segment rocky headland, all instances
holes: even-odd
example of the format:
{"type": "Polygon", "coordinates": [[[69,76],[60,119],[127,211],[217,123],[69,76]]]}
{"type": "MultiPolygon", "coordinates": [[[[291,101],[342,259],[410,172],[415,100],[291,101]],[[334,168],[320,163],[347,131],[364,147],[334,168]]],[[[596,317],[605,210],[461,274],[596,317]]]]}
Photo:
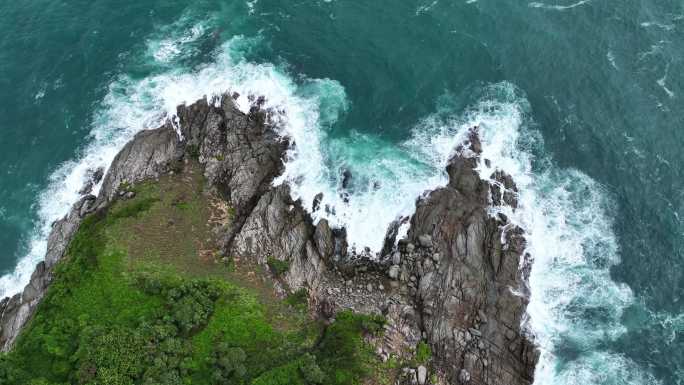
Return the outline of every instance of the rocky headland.
{"type": "Polygon", "coordinates": [[[502,215],[493,218],[487,209],[492,205],[516,205],[516,186],[509,176],[499,172],[492,176],[495,184],[482,180],[475,170],[480,160],[481,148],[476,127],[456,151],[447,168],[449,183],[417,200],[407,237],[397,240],[398,221],[389,227],[383,251],[374,256],[354,253],[349,249],[344,230],[331,228],[326,219],[314,224],[306,209],[317,204],[292,200],[287,185],[273,186],[273,180],[282,173],[289,140],[278,136],[271,121],[271,111],[262,109],[263,100],[255,99],[249,114],[239,111],[230,95],[177,107],[177,122],[170,121],[160,128],[141,132],[121,150],[106,173],[98,196],[89,195],[90,187],[66,217],[54,223],[45,260],[39,264],[23,292],[0,302],[0,345],[3,351],[9,351],[24,327],[30,321],[53,280],[53,272],[66,253],[70,242],[85,217],[103,210],[117,200],[130,198],[129,186],[176,172],[188,156],[198,159],[207,187],[232,208],[232,221],[215,228],[221,255],[266,265],[280,260],[286,270],[274,278],[275,289],[281,297],[305,288],[312,315],[333,323],[338,312],[348,309],[360,313],[382,315],[386,320],[383,336],[369,340],[380,360],[415,355],[419,344],[430,346],[430,362],[401,368],[394,383],[417,384],[435,383],[446,384],[531,385],[538,354],[531,337],[521,326],[528,301],[527,282],[530,267],[522,231],[502,215]]]}

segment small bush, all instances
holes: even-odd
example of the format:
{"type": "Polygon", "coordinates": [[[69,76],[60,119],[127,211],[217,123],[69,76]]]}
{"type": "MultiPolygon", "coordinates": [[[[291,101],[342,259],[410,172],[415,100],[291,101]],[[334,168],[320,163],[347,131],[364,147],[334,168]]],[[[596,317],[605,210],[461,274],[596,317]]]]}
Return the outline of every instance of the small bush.
{"type": "Polygon", "coordinates": [[[181,210],[186,210],[190,209],[190,204],[186,202],[176,202],[178,203],[173,203],[173,206],[181,210]]]}
{"type": "Polygon", "coordinates": [[[200,154],[199,146],[194,144],[189,144],[186,146],[186,150],[189,156],[194,159],[198,159],[200,154]]]}
{"type": "Polygon", "coordinates": [[[308,353],[303,356],[302,361],[300,365],[300,372],[306,383],[312,385],[323,384],[325,380],[325,374],[318,365],[316,361],[316,357],[308,353]]]}
{"type": "Polygon", "coordinates": [[[236,209],[234,207],[230,206],[229,208],[228,206],[228,215],[229,219],[234,219],[236,215],[236,209]]]}
{"type": "Polygon", "coordinates": [[[304,287],[290,294],[289,293],[284,302],[293,307],[298,308],[302,308],[306,309],[308,302],[308,291],[304,287]]]}
{"type": "Polygon", "coordinates": [[[124,203],[119,207],[117,207],[110,212],[108,216],[108,221],[112,222],[118,219],[133,217],[137,216],[142,213],[150,209],[158,200],[157,198],[147,197],[149,198],[144,198],[136,199],[124,203]]]}
{"type": "Polygon", "coordinates": [[[286,261],[282,261],[277,259],[273,257],[268,257],[267,263],[272,273],[277,277],[279,277],[286,273],[289,269],[289,263],[286,261]]]}
{"type": "Polygon", "coordinates": [[[213,366],[214,370],[212,377],[215,383],[226,384],[237,383],[244,378],[247,373],[247,370],[245,366],[246,354],[244,350],[238,347],[233,347],[226,343],[219,343],[214,351],[213,360],[213,366]]]}
{"type": "Polygon", "coordinates": [[[428,362],[431,358],[432,354],[430,346],[423,341],[420,341],[417,346],[415,358],[418,364],[424,364],[428,362]]]}

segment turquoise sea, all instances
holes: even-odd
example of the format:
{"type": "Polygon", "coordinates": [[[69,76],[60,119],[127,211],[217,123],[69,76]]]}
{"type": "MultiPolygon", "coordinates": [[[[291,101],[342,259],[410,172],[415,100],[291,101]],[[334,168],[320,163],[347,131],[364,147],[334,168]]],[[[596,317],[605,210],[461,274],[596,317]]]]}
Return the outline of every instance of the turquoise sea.
{"type": "Polygon", "coordinates": [[[680,0],[401,0],[297,0],[137,0],[22,0],[0,2],[0,245],[0,295],[15,294],[26,283],[35,264],[43,257],[50,224],[68,211],[90,170],[108,165],[116,153],[138,130],[155,127],[174,114],[175,105],[226,91],[239,92],[243,107],[250,95],[263,95],[278,114],[280,132],[296,141],[279,183],[291,183],[294,195],[308,205],[319,191],[335,213],[324,214],[337,226],[346,226],[353,245],[377,250],[387,224],[399,215],[408,215],[418,195],[445,182],[443,167],[468,126],[480,125],[485,156],[492,164],[479,170],[486,179],[496,167],[513,175],[520,188],[520,210],[508,213],[526,232],[534,263],[530,284],[532,296],[525,325],[534,334],[543,353],[534,384],[684,385],[684,221],[684,103],[684,3],[680,0]],[[338,197],[342,169],[353,174],[349,203],[338,197]]]}

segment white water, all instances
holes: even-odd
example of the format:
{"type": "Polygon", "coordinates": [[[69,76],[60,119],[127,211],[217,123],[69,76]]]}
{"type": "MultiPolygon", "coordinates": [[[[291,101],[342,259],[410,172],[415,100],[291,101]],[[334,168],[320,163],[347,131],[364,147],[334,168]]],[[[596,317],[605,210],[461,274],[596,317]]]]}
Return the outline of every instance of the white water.
{"type": "Polygon", "coordinates": [[[535,373],[535,384],[629,384],[640,385],[657,383],[653,377],[636,363],[605,348],[606,343],[614,340],[627,331],[620,322],[623,310],[634,301],[629,287],[611,280],[609,268],[619,262],[619,252],[611,220],[614,208],[604,188],[577,170],[559,169],[546,159],[535,159],[534,154],[543,148],[541,141],[534,131],[527,129],[529,108],[525,100],[517,96],[513,87],[505,83],[490,87],[487,98],[481,101],[460,118],[460,130],[479,124],[483,148],[482,158],[492,161],[489,168],[482,161],[478,170],[482,179],[488,179],[497,168],[511,175],[519,188],[519,208],[514,211],[509,207],[492,207],[492,213],[503,212],[524,230],[528,243],[527,250],[533,258],[532,272],[529,281],[531,296],[526,327],[534,335],[541,350],[541,357],[535,373]],[[555,356],[561,344],[573,347],[578,353],[577,358],[568,362],[555,356]]]}
{"type": "MultiPolygon", "coordinates": [[[[268,99],[266,107],[273,107],[285,112],[279,116],[282,134],[298,138],[302,135],[306,136],[319,128],[319,100],[318,89],[341,96],[340,103],[345,104],[344,91],[338,83],[327,79],[307,81],[307,88],[302,88],[302,95],[298,95],[299,89],[287,75],[272,65],[249,63],[242,58],[245,50],[257,43],[259,39],[250,39],[238,36],[219,47],[214,62],[192,69],[175,66],[175,60],[184,57],[184,45],[193,43],[207,29],[196,24],[185,33],[177,34],[176,38],[148,41],[147,59],[165,72],[137,80],[122,76],[111,84],[107,94],[94,116],[88,144],[81,149],[74,160],[61,164],[50,177],[48,186],[38,199],[38,220],[29,242],[29,252],[20,259],[14,272],[0,277],[0,297],[10,296],[21,291],[28,282],[36,264],[44,258],[52,223],[66,215],[71,207],[79,198],[78,192],[89,177],[89,171],[101,167],[107,168],[120,149],[139,131],[158,127],[175,114],[176,106],[227,92],[237,92],[241,95],[236,104],[245,112],[250,108],[249,95],[265,95],[268,99]]],[[[334,119],[337,107],[330,105],[323,110],[328,119],[334,119]]],[[[301,162],[293,161],[292,165],[299,166],[301,162]]],[[[97,194],[100,186],[96,186],[93,193],[97,194]]]]}
{"type": "Polygon", "coordinates": [[[534,334],[543,354],[536,373],[536,384],[648,384],[656,382],[634,362],[604,349],[604,342],[613,340],[625,332],[619,321],[623,309],[633,301],[631,290],[610,280],[609,267],[619,262],[619,252],[610,220],[612,206],[603,188],[577,170],[558,170],[549,163],[532,170],[534,148],[542,145],[527,128],[529,108],[510,84],[496,84],[468,111],[430,116],[417,124],[410,139],[397,145],[385,142],[375,136],[353,133],[345,137],[331,137],[327,130],[349,106],[343,86],[330,79],[305,79],[295,82],[287,73],[272,65],[251,63],[243,59],[243,52],[259,40],[237,37],[220,47],[212,63],[193,69],[173,67],[185,44],[193,43],[206,29],[197,27],[170,40],[148,42],[149,59],[157,62],[164,72],[137,81],[124,76],[111,84],[107,95],[94,117],[90,141],[75,159],[58,167],[38,202],[40,219],[31,237],[29,253],[20,261],[14,273],[0,278],[0,296],[18,293],[28,280],[36,263],[43,258],[51,222],[65,215],[76,200],[89,168],[107,167],[119,149],[141,129],[155,127],[174,114],[177,105],[224,92],[239,92],[238,106],[245,111],[249,108],[248,95],[265,95],[268,107],[284,112],[278,116],[281,133],[290,137],[297,144],[288,153],[285,173],[276,183],[289,182],[294,196],[310,207],[316,193],[324,193],[322,205],[331,208],[313,213],[314,219],[328,218],[333,225],[346,227],[350,243],[379,251],[388,224],[397,217],[412,214],[416,197],[447,182],[444,168],[456,145],[462,142],[469,127],[480,125],[484,158],[491,160],[491,167],[480,165],[480,176],[487,179],[495,169],[501,169],[513,176],[520,190],[520,207],[515,212],[508,207],[492,208],[493,212],[502,211],[525,230],[529,251],[534,260],[530,284],[532,294],[527,327],[534,334]],[[576,359],[561,366],[555,354],[560,343],[571,343],[580,353],[576,359]],[[341,169],[349,169],[353,174],[348,202],[341,197],[341,169]]]}

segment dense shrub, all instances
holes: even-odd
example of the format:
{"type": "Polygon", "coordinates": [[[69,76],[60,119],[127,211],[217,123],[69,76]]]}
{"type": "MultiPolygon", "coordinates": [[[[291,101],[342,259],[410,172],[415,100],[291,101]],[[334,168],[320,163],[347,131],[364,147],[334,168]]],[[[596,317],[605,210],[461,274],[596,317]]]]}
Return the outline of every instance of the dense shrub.
{"type": "Polygon", "coordinates": [[[308,292],[306,288],[301,288],[296,291],[289,294],[285,299],[285,303],[291,306],[305,310],[308,304],[308,292]]]}
{"type": "Polygon", "coordinates": [[[303,378],[308,385],[314,385],[323,384],[325,378],[325,374],[318,365],[316,361],[316,356],[309,354],[305,354],[302,358],[301,363],[299,368],[303,378]]]}
{"type": "Polygon", "coordinates": [[[430,360],[432,356],[432,352],[430,346],[423,341],[420,341],[416,347],[416,351],[415,358],[418,364],[424,364],[426,363],[430,360]]]}
{"type": "Polygon", "coordinates": [[[289,269],[289,264],[287,261],[283,261],[279,260],[274,257],[268,257],[267,263],[272,273],[277,277],[279,277],[286,273],[289,269]]]}
{"type": "Polygon", "coordinates": [[[212,376],[213,381],[218,384],[240,384],[247,374],[247,370],[245,366],[246,355],[243,349],[238,347],[234,347],[227,343],[221,341],[216,347],[214,351],[212,365],[214,369],[212,376]]]}

